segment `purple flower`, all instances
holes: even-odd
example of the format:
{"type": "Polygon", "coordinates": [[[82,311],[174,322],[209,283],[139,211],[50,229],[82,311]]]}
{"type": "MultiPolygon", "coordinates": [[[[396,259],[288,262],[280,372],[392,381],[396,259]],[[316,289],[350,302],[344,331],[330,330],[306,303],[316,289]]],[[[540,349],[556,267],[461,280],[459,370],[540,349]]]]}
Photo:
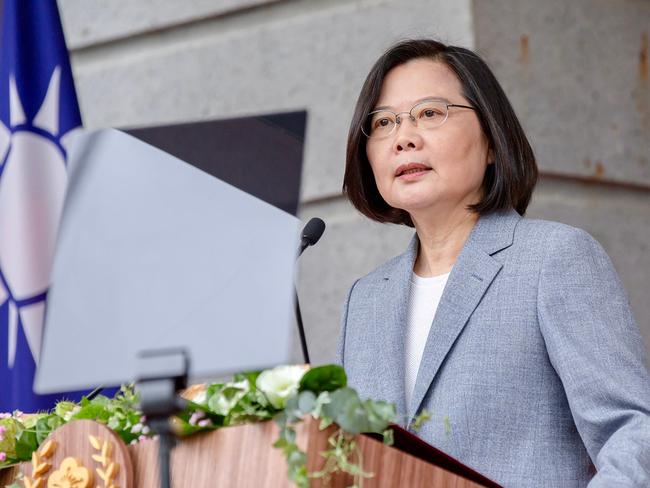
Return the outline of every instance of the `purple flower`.
{"type": "Polygon", "coordinates": [[[0,462],[4,462],[6,460],[7,456],[5,452],[0,452],[0,462]]]}
{"type": "Polygon", "coordinates": [[[210,419],[203,419],[198,422],[198,426],[204,428],[212,425],[212,423],[210,419]]]}
{"type": "Polygon", "coordinates": [[[201,419],[205,417],[205,412],[201,411],[202,410],[198,410],[193,413],[188,421],[190,425],[197,425],[197,422],[201,419]]]}

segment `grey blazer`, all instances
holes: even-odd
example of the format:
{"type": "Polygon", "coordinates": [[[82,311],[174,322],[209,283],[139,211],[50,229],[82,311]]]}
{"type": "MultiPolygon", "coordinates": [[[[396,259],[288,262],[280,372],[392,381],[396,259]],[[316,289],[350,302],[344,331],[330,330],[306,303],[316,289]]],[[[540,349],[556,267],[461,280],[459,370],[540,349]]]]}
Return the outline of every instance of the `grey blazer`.
{"type": "Polygon", "coordinates": [[[650,487],[650,379],[644,358],[644,346],[616,272],[602,247],[586,232],[560,223],[522,218],[510,210],[481,217],[470,234],[450,274],[431,327],[410,404],[405,401],[405,327],[411,273],[419,244],[415,235],[407,251],[355,282],[350,291],[343,312],[338,359],[347,371],[350,384],[363,396],[395,402],[402,425],[410,428],[413,417],[424,408],[434,416],[417,433],[420,437],[506,487],[650,487]]]}

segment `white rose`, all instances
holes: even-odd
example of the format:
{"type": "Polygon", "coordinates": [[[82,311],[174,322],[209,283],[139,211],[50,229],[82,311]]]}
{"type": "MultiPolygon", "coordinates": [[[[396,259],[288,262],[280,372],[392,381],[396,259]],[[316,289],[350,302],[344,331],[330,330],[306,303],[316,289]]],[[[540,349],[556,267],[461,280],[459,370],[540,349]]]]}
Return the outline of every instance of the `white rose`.
{"type": "Polygon", "coordinates": [[[265,394],[269,401],[275,408],[280,409],[284,408],[287,399],[298,390],[299,384],[302,377],[308,370],[308,366],[279,366],[270,370],[263,371],[258,377],[256,381],[257,388],[265,394]]]}

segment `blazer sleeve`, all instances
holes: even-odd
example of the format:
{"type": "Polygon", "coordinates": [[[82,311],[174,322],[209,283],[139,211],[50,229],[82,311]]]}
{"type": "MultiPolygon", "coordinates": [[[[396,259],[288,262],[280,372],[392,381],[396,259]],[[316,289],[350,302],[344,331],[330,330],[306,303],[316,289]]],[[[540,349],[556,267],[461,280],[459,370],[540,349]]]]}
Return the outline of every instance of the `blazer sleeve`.
{"type": "Polygon", "coordinates": [[[613,487],[650,487],[650,379],[645,359],[645,347],[630,309],[627,296],[609,258],[597,241],[584,231],[569,227],[560,227],[552,236],[540,271],[538,291],[538,319],[550,359],[564,386],[574,421],[597,471],[590,483],[589,488],[613,487]]]}

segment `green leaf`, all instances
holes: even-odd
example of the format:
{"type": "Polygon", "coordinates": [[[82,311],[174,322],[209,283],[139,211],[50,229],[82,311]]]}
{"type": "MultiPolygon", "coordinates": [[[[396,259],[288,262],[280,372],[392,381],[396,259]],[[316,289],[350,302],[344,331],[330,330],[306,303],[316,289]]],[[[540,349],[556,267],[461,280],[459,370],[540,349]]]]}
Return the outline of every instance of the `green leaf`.
{"type": "Polygon", "coordinates": [[[331,402],[330,393],[328,392],[321,392],[318,396],[316,400],[316,404],[313,409],[312,414],[313,418],[319,418],[323,415],[322,410],[323,406],[331,402]]]}
{"type": "Polygon", "coordinates": [[[289,443],[291,444],[295,443],[296,437],[296,433],[295,429],[289,427],[285,427],[281,432],[281,438],[285,440],[289,443]]]}
{"type": "Polygon", "coordinates": [[[323,413],[334,420],[344,431],[352,434],[356,434],[368,431],[369,425],[367,418],[366,411],[355,390],[347,387],[333,392],[330,397],[332,401],[328,404],[323,406],[323,413]]]}
{"type": "Polygon", "coordinates": [[[109,419],[106,426],[112,430],[116,431],[120,429],[121,425],[119,418],[116,416],[114,416],[109,419]]]}
{"type": "Polygon", "coordinates": [[[283,411],[281,411],[273,417],[273,419],[277,426],[281,429],[282,429],[287,425],[288,421],[286,413],[283,411]]]}
{"type": "Polygon", "coordinates": [[[422,425],[432,418],[431,413],[426,410],[422,410],[414,419],[411,425],[411,427],[414,432],[418,432],[422,427],[422,425]]]}
{"type": "Polygon", "coordinates": [[[29,429],[35,429],[37,422],[41,419],[47,415],[43,413],[38,413],[40,414],[31,415],[22,421],[24,428],[29,429]]]}
{"type": "Polygon", "coordinates": [[[316,405],[316,395],[311,391],[304,391],[299,394],[298,399],[298,408],[303,415],[312,412],[316,405]]]}
{"type": "Polygon", "coordinates": [[[299,391],[304,391],[308,390],[318,394],[324,391],[334,391],[338,389],[346,387],[347,383],[347,378],[344,370],[341,366],[335,365],[326,365],[310,369],[301,379],[299,387],[299,391]]]}
{"type": "Polygon", "coordinates": [[[251,372],[239,373],[234,376],[233,381],[237,382],[245,380],[249,382],[251,390],[256,390],[256,382],[257,378],[261,373],[261,371],[253,371],[251,372]]]}
{"type": "Polygon", "coordinates": [[[65,419],[67,414],[72,415],[72,410],[76,407],[76,403],[69,401],[59,401],[55,407],[54,413],[58,416],[65,419]]]}
{"type": "Polygon", "coordinates": [[[287,440],[282,438],[278,438],[273,445],[273,447],[281,449],[285,449],[288,445],[289,444],[287,440]]]}
{"type": "Polygon", "coordinates": [[[64,419],[56,415],[52,415],[47,418],[47,424],[50,429],[52,431],[56,429],[65,423],[64,419]]]}
{"type": "Polygon", "coordinates": [[[388,446],[392,446],[394,443],[394,433],[393,429],[388,428],[390,429],[387,429],[382,433],[383,437],[383,443],[388,446]]]}
{"type": "Polygon", "coordinates": [[[23,429],[18,422],[13,418],[8,418],[4,419],[0,419],[0,426],[4,427],[5,431],[4,434],[0,440],[0,451],[5,452],[8,458],[12,458],[16,457],[15,446],[15,439],[18,432],[23,429]]]}
{"type": "Polygon", "coordinates": [[[299,398],[298,394],[294,394],[288,398],[285,404],[285,409],[284,411],[287,418],[287,423],[296,423],[302,418],[302,414],[299,407],[299,398]]]}
{"type": "Polygon", "coordinates": [[[244,389],[231,385],[224,385],[224,387],[213,394],[208,401],[208,406],[211,411],[219,415],[227,416],[230,412],[244,396],[248,392],[244,389]]]}
{"type": "Polygon", "coordinates": [[[75,414],[73,415],[72,419],[86,419],[95,420],[105,424],[107,423],[110,416],[110,412],[106,408],[104,402],[94,403],[89,402],[84,406],[75,414]]]}
{"type": "Polygon", "coordinates": [[[328,417],[321,417],[319,426],[319,430],[324,430],[333,424],[334,420],[328,417]]]}
{"type": "Polygon", "coordinates": [[[382,433],[388,426],[388,424],[394,420],[396,416],[395,406],[393,404],[383,401],[366,400],[363,403],[367,415],[369,432],[382,433]]]}
{"type": "Polygon", "coordinates": [[[15,446],[16,458],[22,461],[30,460],[32,454],[38,447],[36,432],[29,430],[23,430],[17,433],[15,446]]]}
{"type": "Polygon", "coordinates": [[[37,422],[35,426],[36,434],[36,441],[39,446],[51,432],[53,429],[50,427],[49,422],[50,419],[47,417],[41,417],[37,422]]]}

